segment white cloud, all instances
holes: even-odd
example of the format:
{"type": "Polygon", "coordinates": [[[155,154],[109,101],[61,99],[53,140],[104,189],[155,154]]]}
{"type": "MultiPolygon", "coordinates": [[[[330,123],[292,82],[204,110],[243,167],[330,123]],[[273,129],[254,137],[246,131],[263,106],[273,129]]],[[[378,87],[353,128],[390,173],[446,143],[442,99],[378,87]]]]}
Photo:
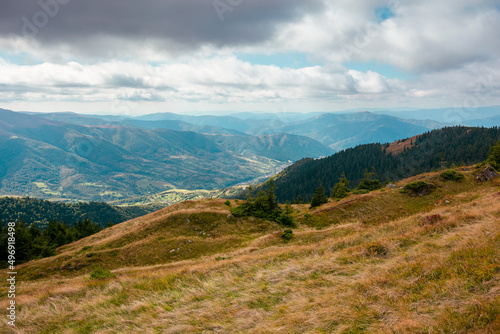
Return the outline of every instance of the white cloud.
{"type": "MultiPolygon", "coordinates": [[[[250,105],[271,109],[278,103],[300,106],[309,105],[319,108],[337,109],[350,104],[372,106],[438,106],[460,103],[468,99],[485,106],[500,103],[500,64],[497,59],[500,54],[500,2],[496,0],[443,0],[438,2],[429,0],[325,0],[322,7],[316,2],[308,8],[301,1],[293,1],[293,9],[283,10],[284,1],[254,2],[236,7],[224,21],[218,20],[216,13],[197,12],[196,1],[181,2],[176,0],[174,8],[179,8],[179,18],[171,11],[164,21],[158,19],[133,21],[134,28],[145,24],[143,32],[123,33],[126,21],[120,22],[120,15],[106,16],[107,11],[100,12],[101,19],[110,21],[101,27],[86,28],[82,33],[86,38],[79,39],[74,26],[64,32],[56,29],[67,25],[63,10],[38,39],[11,39],[8,34],[2,34],[8,25],[0,25],[0,102],[6,104],[44,102],[59,103],[66,108],[70,104],[133,102],[137,104],[155,102],[182,109],[197,104],[208,109],[218,106],[241,108],[250,105]],[[320,65],[294,69],[254,64],[238,60],[235,53],[272,54],[287,52],[301,52],[320,65]],[[385,65],[411,74],[408,78],[388,79],[377,67],[364,71],[348,68],[352,62],[385,65]],[[36,59],[38,63],[19,65],[7,60],[6,55],[36,59]],[[377,17],[376,9],[388,8],[395,14],[380,23],[377,17]],[[186,28],[189,24],[181,15],[200,19],[195,26],[186,28]],[[269,30],[267,34],[261,29],[251,32],[260,23],[269,30]],[[173,30],[163,38],[162,32],[169,27],[173,30]],[[147,31],[153,32],[150,39],[145,35],[147,31]]],[[[76,5],[65,14],[81,21],[90,11],[80,17],[76,5]]],[[[15,13],[25,7],[8,0],[15,13]]],[[[141,10],[141,15],[146,15],[148,10],[141,10]]]]}

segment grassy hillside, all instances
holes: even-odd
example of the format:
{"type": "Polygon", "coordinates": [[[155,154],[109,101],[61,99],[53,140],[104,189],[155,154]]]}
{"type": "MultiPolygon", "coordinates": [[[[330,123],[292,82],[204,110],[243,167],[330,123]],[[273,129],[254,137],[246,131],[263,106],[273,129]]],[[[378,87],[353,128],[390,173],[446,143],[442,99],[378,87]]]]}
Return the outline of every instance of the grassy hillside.
{"type": "MultiPolygon", "coordinates": [[[[500,179],[483,183],[474,182],[474,171],[462,171],[466,176],[461,182],[444,181],[438,173],[424,174],[399,182],[396,189],[383,189],[364,195],[352,195],[340,201],[332,201],[310,211],[307,205],[294,205],[294,216],[299,225],[288,243],[282,239],[282,228],[273,223],[251,218],[232,218],[223,200],[203,200],[182,203],[124,223],[59,249],[59,255],[19,266],[18,287],[18,332],[23,333],[105,333],[128,332],[155,333],[491,333],[500,332],[500,179]],[[401,193],[398,188],[415,181],[425,181],[437,187],[429,195],[421,196],[401,193]],[[103,270],[90,274],[98,264],[103,270]]],[[[4,291],[0,307],[6,306],[4,291]]]]}

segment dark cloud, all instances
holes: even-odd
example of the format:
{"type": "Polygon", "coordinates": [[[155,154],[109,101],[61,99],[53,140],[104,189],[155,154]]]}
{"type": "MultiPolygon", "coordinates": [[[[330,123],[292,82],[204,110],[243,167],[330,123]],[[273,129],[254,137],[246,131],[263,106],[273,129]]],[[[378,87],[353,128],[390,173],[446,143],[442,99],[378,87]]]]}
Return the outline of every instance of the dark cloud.
{"type": "Polygon", "coordinates": [[[271,39],[281,24],[295,21],[304,15],[321,10],[323,1],[317,0],[222,0],[215,0],[220,4],[227,4],[229,10],[220,15],[214,7],[214,0],[34,0],[1,0],[0,5],[0,35],[7,36],[13,34],[34,38],[41,43],[46,44],[92,45],[91,41],[96,39],[117,38],[132,41],[157,41],[162,45],[180,46],[196,48],[202,45],[229,46],[251,45],[271,39]]]}

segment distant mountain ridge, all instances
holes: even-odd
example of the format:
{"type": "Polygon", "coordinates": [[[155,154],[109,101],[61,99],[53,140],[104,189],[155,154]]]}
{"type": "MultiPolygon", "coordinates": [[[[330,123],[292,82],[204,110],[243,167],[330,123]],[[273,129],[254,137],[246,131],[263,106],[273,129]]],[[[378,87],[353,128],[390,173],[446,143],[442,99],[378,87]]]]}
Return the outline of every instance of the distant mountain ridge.
{"type": "MultiPolygon", "coordinates": [[[[390,111],[391,115],[384,115],[383,111],[338,113],[239,113],[223,116],[197,116],[163,113],[140,116],[86,115],[68,112],[58,113],[21,113],[0,109],[0,194],[26,195],[63,200],[90,200],[120,202],[128,198],[164,198],[152,194],[164,194],[171,189],[202,190],[215,190],[259,179],[304,158],[319,158],[364,144],[389,142],[418,135],[445,125],[437,120],[442,118],[444,110],[425,110],[410,120],[411,112],[390,111]]],[[[467,122],[477,124],[493,124],[497,122],[500,111],[492,107],[467,122]]]]}
{"type": "Polygon", "coordinates": [[[257,114],[249,114],[247,119],[243,119],[245,114],[240,115],[241,119],[234,116],[194,116],[180,115],[168,113],[147,115],[139,117],[136,119],[151,121],[180,121],[201,126],[212,126],[230,129],[252,135],[267,135],[284,133],[309,137],[337,151],[365,143],[393,141],[402,138],[416,135],[432,129],[444,126],[438,122],[419,120],[408,120],[386,115],[380,115],[369,112],[357,112],[344,114],[331,113],[313,114],[309,117],[302,115],[290,117],[290,122],[285,114],[279,117],[263,114],[261,119],[257,119],[257,114]]]}
{"type": "MultiPolygon", "coordinates": [[[[261,176],[274,169],[306,156],[327,156],[333,151],[310,138],[286,135],[255,137],[244,135],[222,134],[218,136],[187,131],[179,131],[167,129],[146,129],[115,123],[96,124],[95,120],[90,120],[94,125],[78,125],[26,114],[0,110],[0,195],[27,195],[45,198],[107,201],[159,192],[173,188],[196,189],[215,189],[222,188],[261,176]]],[[[82,122],[82,117],[71,115],[72,121],[82,122]]]]}

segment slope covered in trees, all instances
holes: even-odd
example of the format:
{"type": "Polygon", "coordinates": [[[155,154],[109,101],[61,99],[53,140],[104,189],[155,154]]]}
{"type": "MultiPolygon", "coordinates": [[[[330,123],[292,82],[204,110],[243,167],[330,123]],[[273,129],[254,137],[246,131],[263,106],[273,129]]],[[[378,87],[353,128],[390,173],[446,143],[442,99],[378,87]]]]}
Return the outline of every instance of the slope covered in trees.
{"type": "Polygon", "coordinates": [[[288,201],[295,201],[299,195],[304,201],[310,201],[317,187],[319,179],[323,183],[328,195],[344,171],[351,187],[356,187],[363,177],[365,172],[373,167],[379,180],[383,182],[388,182],[453,165],[470,165],[483,161],[488,157],[490,149],[500,138],[500,131],[499,127],[487,128],[457,127],[449,127],[428,132],[415,139],[413,145],[399,154],[395,155],[386,152],[387,144],[383,145],[379,143],[362,145],[339,152],[329,157],[321,159],[304,159],[288,167],[275,178],[277,199],[281,202],[288,201]]]}
{"type": "Polygon", "coordinates": [[[59,247],[81,239],[99,232],[103,229],[100,225],[94,223],[87,219],[75,223],[72,227],[63,222],[50,221],[45,229],[40,229],[34,224],[28,225],[23,221],[19,223],[0,223],[0,268],[6,268],[8,264],[8,241],[9,237],[14,236],[16,240],[15,261],[18,264],[24,263],[34,259],[42,258],[54,255],[55,251],[59,247]]]}
{"type": "Polygon", "coordinates": [[[24,221],[28,226],[34,223],[37,227],[44,228],[50,221],[65,222],[72,227],[76,222],[88,219],[102,227],[106,227],[108,223],[115,224],[153,212],[162,208],[162,205],[133,206],[127,207],[119,207],[100,202],[96,202],[69,204],[48,201],[28,197],[24,198],[2,197],[0,200],[0,221],[5,223],[12,221],[19,222],[24,221]]]}

